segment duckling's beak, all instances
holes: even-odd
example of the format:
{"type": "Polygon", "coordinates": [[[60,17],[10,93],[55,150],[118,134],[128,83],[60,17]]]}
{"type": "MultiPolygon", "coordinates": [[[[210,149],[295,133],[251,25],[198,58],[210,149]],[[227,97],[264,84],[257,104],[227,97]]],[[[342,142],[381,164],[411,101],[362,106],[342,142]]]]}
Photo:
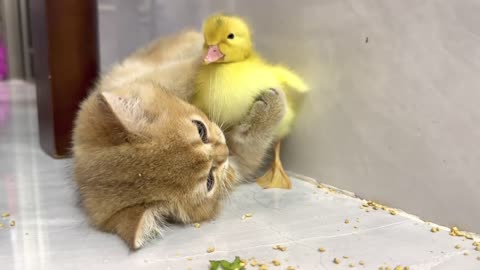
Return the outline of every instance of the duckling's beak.
{"type": "Polygon", "coordinates": [[[219,60],[223,57],[224,57],[224,54],[222,54],[218,46],[219,45],[210,45],[204,58],[204,63],[207,64],[215,62],[219,60]]]}

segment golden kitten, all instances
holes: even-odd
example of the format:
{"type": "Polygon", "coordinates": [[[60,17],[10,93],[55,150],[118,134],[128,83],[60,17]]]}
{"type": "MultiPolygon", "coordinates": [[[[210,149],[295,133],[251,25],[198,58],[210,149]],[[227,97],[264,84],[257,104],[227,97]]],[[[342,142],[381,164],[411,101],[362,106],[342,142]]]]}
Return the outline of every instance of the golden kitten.
{"type": "Polygon", "coordinates": [[[284,114],[285,97],[275,90],[266,90],[255,102],[244,120],[225,135],[218,126],[209,120],[200,110],[184,101],[193,95],[191,84],[201,51],[202,41],[201,35],[196,32],[185,32],[177,35],[157,41],[138,51],[101,78],[93,92],[82,104],[76,120],[73,139],[74,177],[86,212],[92,224],[102,230],[118,234],[133,249],[138,249],[149,239],[162,233],[162,225],[170,221],[184,223],[200,222],[214,218],[220,210],[222,201],[236,182],[251,177],[260,166],[273,137],[275,130],[284,114]]]}

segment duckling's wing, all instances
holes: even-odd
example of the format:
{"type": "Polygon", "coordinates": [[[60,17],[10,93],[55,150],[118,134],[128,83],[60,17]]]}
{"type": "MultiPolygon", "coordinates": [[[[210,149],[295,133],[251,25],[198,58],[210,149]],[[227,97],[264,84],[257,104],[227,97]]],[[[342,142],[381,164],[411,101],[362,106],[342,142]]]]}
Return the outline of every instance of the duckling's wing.
{"type": "Polygon", "coordinates": [[[285,85],[290,89],[285,89],[286,91],[293,90],[300,93],[304,93],[309,91],[309,88],[306,84],[298,75],[286,68],[282,66],[273,66],[272,70],[276,77],[281,83],[285,85]]]}

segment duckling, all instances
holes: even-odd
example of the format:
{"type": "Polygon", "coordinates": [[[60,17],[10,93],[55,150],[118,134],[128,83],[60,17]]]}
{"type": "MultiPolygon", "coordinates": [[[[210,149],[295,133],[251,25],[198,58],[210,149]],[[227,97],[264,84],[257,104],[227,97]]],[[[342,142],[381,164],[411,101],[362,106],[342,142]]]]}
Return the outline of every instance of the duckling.
{"type": "Polygon", "coordinates": [[[235,16],[229,16],[221,14],[216,14],[206,19],[203,25],[204,45],[203,65],[201,65],[195,79],[196,92],[191,102],[202,110],[214,121],[226,129],[239,123],[246,114],[256,98],[266,89],[271,88],[284,91],[287,98],[285,115],[278,128],[276,134],[273,163],[269,170],[261,177],[257,179],[257,183],[264,188],[291,188],[291,182],[284,170],[280,158],[280,142],[291,130],[298,107],[293,99],[295,95],[306,93],[309,89],[301,78],[284,66],[278,65],[272,65],[263,60],[254,49],[249,26],[242,18],[235,16]]]}

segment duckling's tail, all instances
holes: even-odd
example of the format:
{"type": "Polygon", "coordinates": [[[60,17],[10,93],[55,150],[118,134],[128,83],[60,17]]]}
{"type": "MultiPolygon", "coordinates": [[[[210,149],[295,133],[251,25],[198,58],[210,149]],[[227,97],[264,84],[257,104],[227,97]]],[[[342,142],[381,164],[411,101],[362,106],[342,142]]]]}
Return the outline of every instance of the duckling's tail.
{"type": "Polygon", "coordinates": [[[278,80],[280,81],[290,89],[284,89],[287,91],[293,90],[300,93],[304,93],[309,91],[309,88],[303,80],[297,75],[293,72],[286,68],[282,66],[274,66],[273,71],[278,80]]]}

